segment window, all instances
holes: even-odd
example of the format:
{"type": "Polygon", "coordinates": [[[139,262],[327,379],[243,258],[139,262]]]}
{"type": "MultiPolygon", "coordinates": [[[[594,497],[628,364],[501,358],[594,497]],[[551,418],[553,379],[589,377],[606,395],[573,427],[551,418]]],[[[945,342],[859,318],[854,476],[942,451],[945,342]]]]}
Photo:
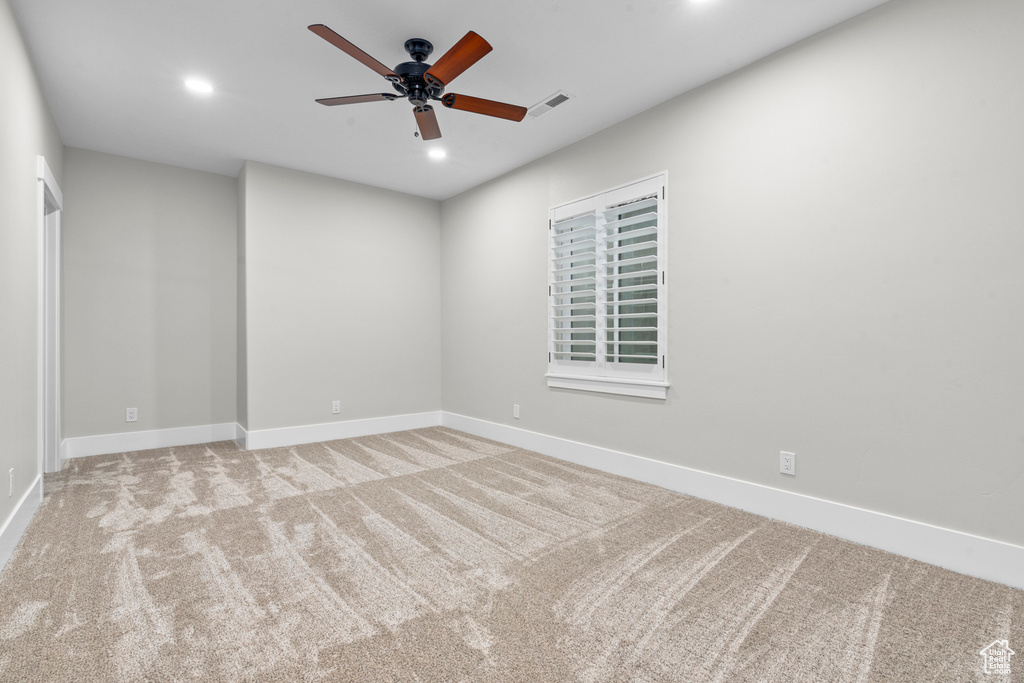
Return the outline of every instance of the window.
{"type": "Polygon", "coordinates": [[[550,210],[549,285],[549,361],[547,377],[548,386],[664,399],[667,393],[666,220],[666,173],[556,207],[550,210]]]}

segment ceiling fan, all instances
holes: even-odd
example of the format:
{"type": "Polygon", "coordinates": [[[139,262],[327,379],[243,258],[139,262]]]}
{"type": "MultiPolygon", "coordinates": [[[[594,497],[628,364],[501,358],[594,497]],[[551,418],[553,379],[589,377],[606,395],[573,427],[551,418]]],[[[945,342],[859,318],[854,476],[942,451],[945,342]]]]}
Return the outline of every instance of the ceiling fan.
{"type": "Polygon", "coordinates": [[[316,99],[318,103],[328,106],[392,100],[405,97],[414,106],[413,110],[419,133],[425,141],[440,138],[441,134],[433,108],[428,101],[439,101],[446,107],[519,122],[523,120],[528,110],[524,107],[453,93],[444,94],[445,86],[492,50],[491,44],[471,30],[432,65],[424,61],[433,51],[432,43],[416,37],[405,42],[405,48],[413,61],[404,62],[390,69],[323,24],[309,25],[310,30],[390,81],[397,94],[383,93],[316,99]]]}

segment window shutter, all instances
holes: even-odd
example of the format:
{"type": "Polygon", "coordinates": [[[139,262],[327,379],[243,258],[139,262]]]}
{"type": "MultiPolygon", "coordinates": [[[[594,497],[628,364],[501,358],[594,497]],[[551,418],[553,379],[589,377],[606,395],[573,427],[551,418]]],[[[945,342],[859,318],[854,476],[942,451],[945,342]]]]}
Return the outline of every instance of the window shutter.
{"type": "Polygon", "coordinates": [[[589,212],[553,223],[551,264],[552,268],[551,295],[551,327],[552,357],[558,360],[595,362],[597,358],[597,250],[596,212],[589,212]]]}
{"type": "Polygon", "coordinates": [[[658,236],[658,200],[655,196],[642,198],[607,208],[604,212],[604,239],[605,329],[605,361],[611,363],[642,364],[654,364],[658,363],[659,269],[658,236]]]}
{"type": "Polygon", "coordinates": [[[664,398],[667,385],[666,269],[665,180],[664,174],[551,209],[549,264],[549,386],[664,398]]]}

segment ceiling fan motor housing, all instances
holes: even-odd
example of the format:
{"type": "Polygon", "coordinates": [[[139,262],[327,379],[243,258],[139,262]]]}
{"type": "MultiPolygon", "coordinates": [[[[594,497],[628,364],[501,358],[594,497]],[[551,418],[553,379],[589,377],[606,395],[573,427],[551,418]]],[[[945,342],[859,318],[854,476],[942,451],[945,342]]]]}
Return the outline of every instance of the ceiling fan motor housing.
{"type": "Polygon", "coordinates": [[[432,43],[423,39],[414,38],[406,41],[405,47],[414,61],[405,62],[395,66],[394,71],[400,78],[399,82],[392,81],[392,85],[403,97],[407,97],[411,104],[420,107],[425,105],[432,99],[438,99],[442,95],[444,88],[441,84],[432,82],[428,83],[424,78],[424,74],[430,69],[432,65],[423,61],[433,50],[432,43]]]}

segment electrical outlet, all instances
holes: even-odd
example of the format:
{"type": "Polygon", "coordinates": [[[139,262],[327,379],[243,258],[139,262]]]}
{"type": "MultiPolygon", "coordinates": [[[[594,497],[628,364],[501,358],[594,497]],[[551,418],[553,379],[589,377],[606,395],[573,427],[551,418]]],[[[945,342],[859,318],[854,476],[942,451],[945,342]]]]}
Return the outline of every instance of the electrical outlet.
{"type": "Polygon", "coordinates": [[[125,421],[128,422],[137,422],[137,407],[130,407],[126,408],[125,421]]]}
{"type": "Polygon", "coordinates": [[[336,400],[332,402],[332,414],[340,414],[341,407],[340,403],[341,402],[336,400]]]}
{"type": "Polygon", "coordinates": [[[780,452],[780,473],[786,475],[795,476],[795,453],[782,451],[784,452],[780,452]]]}
{"type": "Polygon", "coordinates": [[[519,404],[514,404],[513,407],[513,415],[514,419],[520,419],[520,408],[519,404]]]}

